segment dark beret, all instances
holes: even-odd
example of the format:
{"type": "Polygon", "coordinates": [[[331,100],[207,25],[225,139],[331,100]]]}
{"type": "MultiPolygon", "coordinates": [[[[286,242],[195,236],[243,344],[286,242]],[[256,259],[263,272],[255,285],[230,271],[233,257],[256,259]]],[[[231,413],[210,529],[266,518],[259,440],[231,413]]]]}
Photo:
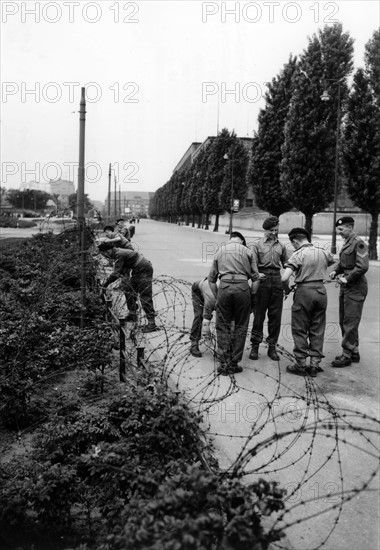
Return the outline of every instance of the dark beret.
{"type": "Polygon", "coordinates": [[[234,231],[233,231],[230,236],[230,238],[236,237],[242,240],[242,244],[245,246],[246,246],[246,242],[244,237],[240,232],[234,231]]]}
{"type": "Polygon", "coordinates": [[[267,218],[266,218],[263,223],[262,225],[263,229],[267,230],[271,229],[279,224],[279,218],[275,216],[271,216],[267,218]]]}
{"type": "Polygon", "coordinates": [[[335,226],[338,227],[345,224],[354,225],[355,222],[353,218],[349,216],[345,216],[337,220],[335,226]]]}
{"type": "Polygon", "coordinates": [[[297,228],[292,228],[288,234],[288,236],[290,240],[294,238],[297,235],[301,235],[307,238],[308,241],[311,242],[311,238],[309,232],[303,228],[295,227],[297,228]]]}

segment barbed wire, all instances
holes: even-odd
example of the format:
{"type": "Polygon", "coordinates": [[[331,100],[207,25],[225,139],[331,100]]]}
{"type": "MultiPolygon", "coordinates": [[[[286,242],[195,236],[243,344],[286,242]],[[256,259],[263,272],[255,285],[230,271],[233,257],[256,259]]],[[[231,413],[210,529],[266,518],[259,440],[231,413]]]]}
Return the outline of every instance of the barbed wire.
{"type": "MultiPolygon", "coordinates": [[[[160,331],[150,334],[145,349],[146,359],[156,365],[161,378],[183,394],[190,406],[203,414],[208,435],[213,441],[223,459],[220,465],[224,478],[237,477],[249,481],[258,476],[274,479],[287,488],[286,507],[272,524],[271,531],[287,529],[306,521],[316,521],[321,515],[327,515],[329,520],[318,524],[318,540],[310,541],[308,549],[315,550],[325,545],[337,526],[344,511],[344,506],[359,494],[372,493],[379,468],[379,420],[357,409],[341,408],[324,393],[317,379],[307,377],[288,378],[284,372],[283,361],[297,362],[292,353],[282,346],[275,346],[281,361],[271,363],[271,367],[266,363],[243,361],[245,375],[240,374],[223,377],[217,375],[216,343],[215,334],[200,343],[203,357],[198,358],[191,356],[189,336],[192,317],[191,283],[163,274],[154,279],[153,284],[157,321],[160,331]],[[352,459],[353,452],[362,468],[352,473],[345,464],[352,459]]],[[[123,294],[116,284],[108,291],[119,308],[123,300],[123,294]]],[[[143,316],[140,312],[136,327],[136,331],[143,323],[143,316]]],[[[286,548],[279,543],[275,544],[280,548],[286,548]]]]}

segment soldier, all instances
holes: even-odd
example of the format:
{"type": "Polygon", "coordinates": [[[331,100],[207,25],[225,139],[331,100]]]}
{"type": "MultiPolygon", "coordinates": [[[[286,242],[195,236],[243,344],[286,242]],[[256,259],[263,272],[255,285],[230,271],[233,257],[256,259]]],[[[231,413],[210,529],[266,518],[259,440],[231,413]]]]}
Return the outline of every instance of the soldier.
{"type": "Polygon", "coordinates": [[[120,219],[116,220],[115,233],[119,233],[128,240],[131,238],[130,233],[128,228],[125,224],[125,222],[123,218],[118,218],[120,219]]]}
{"type": "Polygon", "coordinates": [[[110,225],[104,227],[104,231],[106,235],[105,242],[114,244],[112,245],[119,248],[132,248],[130,241],[130,239],[125,237],[123,233],[117,231],[117,227],[114,228],[110,225]]]}
{"type": "Polygon", "coordinates": [[[354,232],[354,219],[348,215],[337,220],[336,225],[336,232],[344,238],[344,243],[340,252],[339,262],[334,270],[329,275],[333,279],[342,274],[339,278],[340,285],[339,304],[339,319],[342,335],[342,355],[335,358],[331,366],[339,368],[349,366],[353,362],[360,362],[359,346],[359,336],[358,331],[364,303],[368,290],[367,280],[364,274],[368,271],[369,265],[368,250],[366,244],[354,232]]]}
{"type": "Polygon", "coordinates": [[[320,362],[323,356],[323,347],[326,319],[327,297],[326,290],[323,282],[326,277],[327,267],[334,263],[333,256],[322,249],[311,244],[309,232],[302,228],[293,228],[288,234],[295,251],[288,260],[286,268],[281,278],[286,295],[290,292],[289,281],[290,277],[294,272],[296,287],[292,308],[291,319],[292,334],[294,342],[294,353],[297,363],[287,367],[287,371],[291,374],[317,376],[320,362]],[[308,356],[310,356],[310,366],[306,365],[308,356]]]}
{"type": "Polygon", "coordinates": [[[268,355],[273,361],[278,361],[279,357],[276,351],[276,346],[279,336],[281,328],[281,320],[283,304],[283,291],[280,271],[281,267],[285,267],[288,256],[287,250],[284,244],[280,243],[278,239],[279,219],[275,216],[271,216],[263,221],[264,236],[258,241],[254,243],[252,251],[256,260],[259,272],[266,276],[260,282],[259,291],[256,296],[256,301],[253,305],[254,320],[252,328],[251,339],[252,348],[249,358],[257,361],[259,346],[263,339],[263,327],[266,314],[268,315],[268,355]]]}
{"type": "Polygon", "coordinates": [[[208,278],[211,289],[217,301],[216,306],[216,325],[217,347],[216,355],[219,362],[217,373],[223,375],[235,374],[242,371],[242,367],[238,365],[243,355],[251,308],[249,280],[256,281],[260,278],[252,252],[247,248],[243,235],[238,232],[232,232],[228,243],[222,246],[215,256],[208,278]],[[216,282],[219,275],[220,283],[218,290],[216,282]],[[232,322],[234,322],[234,329],[232,334],[232,322]]]}
{"type": "Polygon", "coordinates": [[[101,243],[98,247],[99,251],[106,257],[116,260],[115,265],[114,272],[108,277],[103,286],[104,288],[121,277],[126,277],[125,282],[125,294],[129,313],[126,319],[128,321],[137,321],[137,297],[140,297],[141,304],[149,323],[142,328],[142,332],[148,333],[158,330],[155,321],[155,313],[152,295],[152,288],[153,268],[151,263],[135,250],[117,248],[113,247],[112,243],[101,243]]]}
{"type": "Polygon", "coordinates": [[[202,357],[202,354],[199,348],[199,343],[203,328],[203,332],[206,337],[210,334],[210,324],[215,306],[216,301],[207,278],[207,277],[199,281],[193,283],[192,288],[192,301],[194,313],[194,319],[192,325],[190,336],[191,345],[190,350],[191,355],[198,357],[202,357]]]}

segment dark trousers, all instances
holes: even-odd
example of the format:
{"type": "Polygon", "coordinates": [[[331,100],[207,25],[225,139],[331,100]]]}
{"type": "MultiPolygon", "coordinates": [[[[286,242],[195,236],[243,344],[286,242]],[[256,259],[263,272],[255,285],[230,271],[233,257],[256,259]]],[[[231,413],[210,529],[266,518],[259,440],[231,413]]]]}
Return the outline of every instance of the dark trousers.
{"type": "Polygon", "coordinates": [[[155,312],[153,303],[152,290],[153,267],[149,261],[144,258],[132,271],[132,276],[126,287],[126,297],[128,309],[133,313],[137,311],[137,297],[139,296],[142,307],[149,323],[155,323],[155,312]]]}
{"type": "Polygon", "coordinates": [[[218,359],[225,364],[236,364],[242,359],[248,327],[250,314],[250,289],[247,281],[229,283],[221,281],[218,291],[216,307],[216,323],[217,353],[218,359]],[[232,331],[232,322],[234,322],[234,330],[232,331]]]}
{"type": "Polygon", "coordinates": [[[203,317],[204,299],[200,290],[197,283],[193,283],[192,288],[192,301],[194,314],[194,318],[191,329],[190,336],[190,342],[198,342],[201,338],[202,327],[203,317]]]}
{"type": "Polygon", "coordinates": [[[327,297],[326,290],[323,283],[319,283],[313,284],[298,285],[294,295],[294,301],[292,306],[291,325],[294,344],[294,354],[297,360],[305,360],[308,356],[313,357],[319,360],[323,357],[323,347],[326,319],[327,297]]]}
{"type": "Polygon", "coordinates": [[[266,272],[266,279],[261,280],[256,297],[256,303],[254,307],[254,317],[251,336],[251,345],[259,345],[263,340],[263,328],[266,315],[268,315],[268,335],[267,340],[268,344],[273,345],[277,343],[281,329],[281,322],[283,303],[283,293],[280,272],[271,274],[266,272]]]}
{"type": "Polygon", "coordinates": [[[342,334],[342,346],[344,355],[351,356],[351,352],[357,352],[359,343],[359,326],[365,299],[367,295],[368,289],[367,281],[363,279],[353,285],[348,284],[341,286],[339,298],[339,321],[342,334]]]}

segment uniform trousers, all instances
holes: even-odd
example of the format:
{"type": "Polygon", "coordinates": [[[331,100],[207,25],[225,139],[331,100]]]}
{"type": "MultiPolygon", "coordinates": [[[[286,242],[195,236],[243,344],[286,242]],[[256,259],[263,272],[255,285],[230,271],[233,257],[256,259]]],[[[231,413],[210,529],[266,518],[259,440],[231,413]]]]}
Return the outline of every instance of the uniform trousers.
{"type": "Polygon", "coordinates": [[[198,283],[193,283],[192,288],[192,300],[194,315],[193,321],[190,334],[190,342],[197,342],[201,339],[202,325],[203,319],[204,299],[202,294],[199,288],[198,283]]]}
{"type": "Polygon", "coordinates": [[[221,363],[228,365],[231,364],[237,364],[242,358],[244,350],[250,315],[250,289],[247,281],[241,281],[229,282],[221,280],[217,295],[216,310],[216,326],[217,348],[217,356],[221,363]],[[234,320],[234,331],[231,330],[231,325],[234,320]]]}
{"type": "Polygon", "coordinates": [[[294,354],[297,360],[305,361],[308,356],[313,357],[317,363],[323,356],[323,348],[326,319],[327,297],[326,290],[322,282],[320,283],[309,283],[297,285],[292,306],[291,325],[294,344],[294,354]]]}
{"type": "Polygon", "coordinates": [[[258,291],[256,295],[256,302],[253,309],[254,317],[251,335],[251,345],[259,345],[263,340],[263,329],[265,318],[267,312],[268,318],[268,334],[267,341],[269,345],[276,345],[281,329],[281,321],[283,305],[283,290],[281,281],[280,270],[276,271],[272,270],[271,272],[265,272],[266,278],[261,280],[258,291]]]}
{"type": "Polygon", "coordinates": [[[152,290],[153,267],[149,261],[143,258],[136,267],[132,269],[132,275],[130,280],[126,282],[126,299],[128,308],[131,313],[135,313],[137,310],[137,297],[139,296],[142,307],[149,323],[155,323],[155,312],[153,303],[152,290]]]}
{"type": "Polygon", "coordinates": [[[351,352],[358,352],[359,338],[359,333],[358,331],[365,299],[368,291],[368,285],[366,279],[362,279],[354,284],[341,285],[339,299],[339,321],[343,339],[342,342],[343,354],[351,358],[351,352]]]}

